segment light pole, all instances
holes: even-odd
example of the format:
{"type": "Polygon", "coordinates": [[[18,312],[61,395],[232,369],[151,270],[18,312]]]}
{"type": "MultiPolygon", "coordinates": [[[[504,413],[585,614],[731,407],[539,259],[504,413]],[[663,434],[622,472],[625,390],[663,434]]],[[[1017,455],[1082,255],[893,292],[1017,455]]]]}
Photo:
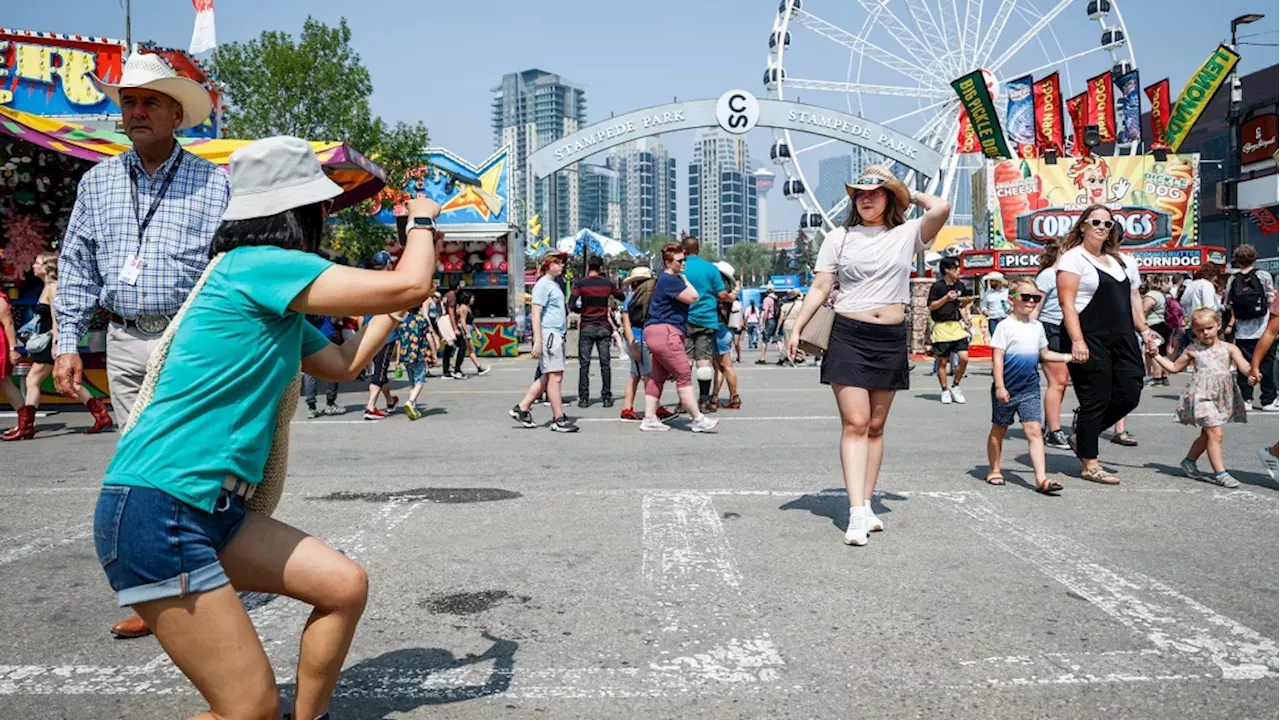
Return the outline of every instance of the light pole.
{"type": "MultiPolygon", "coordinates": [[[[1225,180],[1229,189],[1227,196],[1229,220],[1229,233],[1226,245],[1226,249],[1229,259],[1235,248],[1243,243],[1238,193],[1238,188],[1241,171],[1239,142],[1240,120],[1240,106],[1242,95],[1237,69],[1233,67],[1229,81],[1230,89],[1228,112],[1228,122],[1229,126],[1227,168],[1225,180]]],[[[1234,18],[1231,22],[1231,49],[1236,52],[1238,27],[1262,19],[1265,15],[1258,13],[1251,13],[1234,18]]]]}

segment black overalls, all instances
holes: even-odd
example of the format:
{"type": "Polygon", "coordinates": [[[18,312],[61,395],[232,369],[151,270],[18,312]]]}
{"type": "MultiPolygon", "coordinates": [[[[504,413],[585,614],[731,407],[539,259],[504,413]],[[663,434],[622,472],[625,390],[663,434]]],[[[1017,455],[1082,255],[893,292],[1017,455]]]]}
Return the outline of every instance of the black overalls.
{"type": "Polygon", "coordinates": [[[1068,369],[1080,406],[1076,429],[1077,455],[1083,459],[1096,459],[1098,455],[1098,438],[1100,433],[1120,420],[1137,407],[1143,385],[1144,365],[1132,319],[1131,282],[1127,275],[1123,281],[1118,281],[1107,272],[1095,266],[1099,280],[1097,289],[1087,306],[1079,314],[1080,327],[1090,353],[1089,360],[1083,364],[1069,363],[1068,369]]]}

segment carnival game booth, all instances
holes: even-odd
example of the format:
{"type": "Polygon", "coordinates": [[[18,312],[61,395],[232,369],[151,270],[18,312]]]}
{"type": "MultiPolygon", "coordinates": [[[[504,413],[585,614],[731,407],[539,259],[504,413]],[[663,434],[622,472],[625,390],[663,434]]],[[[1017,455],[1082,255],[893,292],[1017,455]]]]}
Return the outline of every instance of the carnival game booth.
{"type": "Polygon", "coordinates": [[[410,173],[410,181],[404,189],[385,188],[382,199],[390,199],[394,209],[378,211],[379,222],[396,226],[400,245],[388,248],[396,258],[403,249],[407,219],[406,202],[412,194],[424,194],[442,206],[436,225],[444,235],[442,253],[437,265],[436,283],[441,293],[455,288],[472,292],[476,331],[471,339],[477,355],[484,357],[518,356],[519,327],[523,317],[523,242],[518,226],[512,223],[509,198],[510,174],[509,148],[504,147],[478,166],[472,164],[444,148],[428,148],[423,154],[423,166],[410,173]]]}
{"type": "MultiPolygon", "coordinates": [[[[41,287],[28,273],[32,261],[38,253],[59,248],[81,176],[96,162],[127,151],[131,146],[127,136],[0,107],[0,291],[9,295],[15,311],[15,327],[20,327],[28,319],[41,287]]],[[[329,176],[347,191],[334,201],[336,210],[376,195],[384,183],[384,171],[355,150],[339,142],[311,142],[317,156],[329,176]]],[[[92,395],[106,397],[105,346],[106,315],[99,313],[91,322],[79,345],[86,369],[86,385],[92,395]]],[[[251,141],[203,138],[179,138],[180,144],[191,153],[225,167],[232,152],[251,141]]],[[[44,402],[63,402],[48,382],[44,402]]],[[[20,363],[18,374],[25,374],[25,363],[20,363]]]]}

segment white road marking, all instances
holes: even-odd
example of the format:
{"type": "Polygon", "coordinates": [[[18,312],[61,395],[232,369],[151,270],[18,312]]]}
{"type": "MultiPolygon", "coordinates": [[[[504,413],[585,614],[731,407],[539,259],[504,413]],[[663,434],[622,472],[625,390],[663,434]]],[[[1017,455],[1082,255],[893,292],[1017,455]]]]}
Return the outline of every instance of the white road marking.
{"type": "Polygon", "coordinates": [[[1187,660],[1211,663],[1225,680],[1245,680],[1276,678],[1280,665],[1280,648],[1275,641],[1148,576],[1107,566],[1087,548],[1065,537],[1040,528],[1025,527],[999,514],[982,496],[966,495],[943,504],[964,520],[967,527],[1062,585],[1076,592],[1120,623],[1146,637],[1160,652],[1179,654],[1187,660]]]}

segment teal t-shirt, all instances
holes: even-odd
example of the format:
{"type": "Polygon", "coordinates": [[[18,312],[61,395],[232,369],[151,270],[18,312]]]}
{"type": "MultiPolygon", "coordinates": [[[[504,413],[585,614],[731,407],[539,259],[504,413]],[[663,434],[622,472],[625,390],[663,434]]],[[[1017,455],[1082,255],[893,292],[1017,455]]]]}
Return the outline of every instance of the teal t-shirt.
{"type": "Polygon", "coordinates": [[[708,328],[717,328],[720,322],[717,313],[718,293],[726,290],[720,271],[715,265],[697,256],[689,256],[686,261],[684,275],[699,295],[699,299],[689,307],[688,324],[708,328]]]}
{"type": "Polygon", "coordinates": [[[151,402],[143,409],[134,427],[121,440],[104,478],[104,484],[148,487],[160,490],[188,504],[212,513],[227,474],[255,484],[261,481],[272,440],[279,398],[298,370],[300,359],[324,349],[330,342],[300,313],[287,309],[296,296],[333,264],[315,254],[273,247],[242,247],[229,252],[212,272],[186,313],[172,342],[151,402]]]}

